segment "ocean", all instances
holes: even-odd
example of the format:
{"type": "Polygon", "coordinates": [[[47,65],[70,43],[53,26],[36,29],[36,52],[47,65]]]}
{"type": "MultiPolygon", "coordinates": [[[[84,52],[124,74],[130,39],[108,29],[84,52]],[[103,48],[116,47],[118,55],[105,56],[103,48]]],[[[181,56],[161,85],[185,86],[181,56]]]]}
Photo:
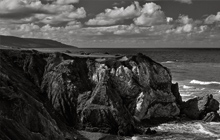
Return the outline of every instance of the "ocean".
{"type": "MultiPolygon", "coordinates": [[[[220,49],[150,49],[128,48],[112,49],[109,48],[105,49],[79,49],[82,51],[93,53],[100,53],[119,54],[130,55],[140,53],[142,53],[148,56],[157,62],[170,69],[172,75],[172,79],[173,83],[179,82],[179,89],[183,100],[186,101],[191,98],[208,94],[213,94],[214,98],[220,102],[220,49]]],[[[171,140],[190,139],[194,139],[198,140],[203,139],[220,139],[220,123],[207,123],[200,121],[192,121],[188,122],[176,123],[171,122],[171,123],[162,124],[154,128],[158,131],[158,134],[154,136],[142,136],[136,138],[138,139],[167,139],[171,140]]]]}

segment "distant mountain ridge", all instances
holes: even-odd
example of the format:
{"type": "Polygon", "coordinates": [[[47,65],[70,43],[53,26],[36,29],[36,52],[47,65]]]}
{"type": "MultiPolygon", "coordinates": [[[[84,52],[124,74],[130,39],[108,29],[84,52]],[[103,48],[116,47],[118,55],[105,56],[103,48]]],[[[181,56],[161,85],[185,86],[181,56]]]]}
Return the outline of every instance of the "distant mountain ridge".
{"type": "Polygon", "coordinates": [[[77,47],[64,44],[57,41],[46,39],[27,38],[23,38],[12,36],[8,36],[0,35],[0,46],[14,47],[23,48],[77,48],[77,47]]]}

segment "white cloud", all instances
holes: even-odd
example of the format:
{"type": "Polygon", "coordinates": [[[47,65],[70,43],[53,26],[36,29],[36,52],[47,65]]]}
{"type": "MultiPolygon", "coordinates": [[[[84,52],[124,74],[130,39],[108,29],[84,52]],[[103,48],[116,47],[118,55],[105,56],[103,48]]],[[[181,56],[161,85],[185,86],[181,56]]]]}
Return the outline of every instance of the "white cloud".
{"type": "Polygon", "coordinates": [[[193,25],[191,24],[186,24],[186,25],[178,27],[177,28],[175,32],[178,33],[186,32],[187,33],[192,31],[193,27],[193,25]]]}
{"type": "Polygon", "coordinates": [[[110,25],[117,24],[115,23],[119,20],[111,19],[104,19],[100,17],[96,17],[95,19],[91,19],[87,22],[84,24],[89,25],[100,25],[98,26],[110,25]]]}
{"type": "Polygon", "coordinates": [[[138,25],[144,26],[148,26],[165,22],[165,16],[160,6],[155,4],[156,3],[146,3],[142,8],[139,4],[139,2],[135,1],[133,4],[127,7],[126,8],[122,7],[121,8],[115,7],[112,9],[106,9],[105,12],[98,14],[95,18],[91,19],[87,22],[85,23],[88,25],[111,25],[115,24],[120,21],[126,19],[133,19],[135,24],[138,25]]]}
{"type": "Polygon", "coordinates": [[[178,27],[171,29],[169,29],[165,32],[168,33],[179,33],[177,34],[185,33],[189,33],[195,30],[197,28],[195,27],[196,25],[193,20],[194,19],[190,18],[186,15],[180,15],[176,21],[178,24],[176,26],[178,27]]]}
{"type": "Polygon", "coordinates": [[[165,20],[165,16],[163,12],[162,10],[161,12],[161,7],[159,5],[155,5],[157,4],[150,2],[152,3],[146,3],[143,7],[141,11],[141,15],[133,20],[136,25],[149,26],[160,23],[163,23],[165,20]]]}
{"type": "Polygon", "coordinates": [[[192,4],[192,0],[174,0],[182,3],[191,4],[192,4]]]}
{"type": "Polygon", "coordinates": [[[45,16],[40,22],[47,24],[53,24],[51,25],[62,24],[64,21],[64,23],[67,22],[75,21],[76,19],[85,18],[86,16],[86,12],[82,6],[81,8],[79,8],[74,11],[67,12],[63,12],[59,14],[55,15],[45,16]]]}
{"type": "Polygon", "coordinates": [[[23,16],[29,16],[34,13],[43,13],[47,11],[43,11],[45,10],[41,8],[42,6],[42,5],[41,1],[37,0],[35,1],[29,0],[31,1],[13,0],[1,0],[0,3],[0,13],[1,13],[0,15],[3,16],[9,14],[8,16],[14,16],[16,15],[21,16],[20,14],[24,14],[23,16]],[[25,13],[28,12],[30,13],[25,13]],[[14,13],[15,15],[13,15],[14,13]]]}
{"type": "Polygon", "coordinates": [[[122,35],[129,35],[136,34],[140,34],[141,32],[140,28],[138,27],[133,24],[129,25],[130,26],[126,25],[119,25],[117,30],[113,32],[115,33],[113,34],[122,35]]]}
{"type": "Polygon", "coordinates": [[[57,2],[55,3],[62,4],[67,4],[78,3],[80,1],[78,0],[57,0],[57,2]]]}
{"type": "Polygon", "coordinates": [[[208,29],[208,26],[206,25],[201,25],[199,28],[199,29],[198,33],[202,33],[208,29]]]}
{"type": "Polygon", "coordinates": [[[132,19],[137,16],[140,15],[140,7],[138,2],[134,2],[134,3],[127,7],[126,8],[122,7],[121,8],[115,7],[112,9],[106,9],[105,12],[99,14],[93,19],[91,19],[87,22],[85,23],[88,25],[111,25],[116,23],[121,20],[128,19],[132,19]]]}
{"type": "Polygon", "coordinates": [[[4,0],[0,1],[0,18],[6,20],[14,20],[14,22],[21,23],[37,23],[52,24],[52,25],[65,23],[65,24],[69,22],[74,21],[77,19],[84,18],[86,17],[86,12],[84,8],[83,7],[79,8],[76,8],[72,5],[69,3],[75,3],[79,1],[77,0],[59,0],[54,2],[50,4],[42,4],[40,0],[4,0]]]}
{"type": "Polygon", "coordinates": [[[206,24],[213,24],[215,22],[220,22],[220,12],[218,12],[217,15],[211,15],[206,18],[205,21],[206,24]]]}
{"type": "Polygon", "coordinates": [[[174,19],[170,17],[166,17],[166,19],[167,23],[171,23],[173,20],[174,19]]]}
{"type": "Polygon", "coordinates": [[[187,15],[180,15],[178,21],[179,22],[182,24],[188,24],[193,22],[193,19],[188,17],[187,15]]]}
{"type": "Polygon", "coordinates": [[[24,24],[20,25],[20,27],[19,31],[26,32],[30,32],[31,31],[40,29],[41,28],[37,25],[35,25],[32,23],[30,24],[24,24]]]}

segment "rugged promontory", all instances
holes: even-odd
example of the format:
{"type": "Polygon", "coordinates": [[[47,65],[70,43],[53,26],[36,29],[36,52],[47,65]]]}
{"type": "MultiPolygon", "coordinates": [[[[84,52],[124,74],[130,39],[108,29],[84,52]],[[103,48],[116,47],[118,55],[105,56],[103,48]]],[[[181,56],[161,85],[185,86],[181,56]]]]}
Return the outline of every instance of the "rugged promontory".
{"type": "Polygon", "coordinates": [[[22,140],[35,140],[51,139],[55,140],[68,139],[85,139],[77,131],[77,129],[89,131],[95,131],[112,134],[129,136],[139,132],[137,124],[145,120],[155,120],[163,118],[175,119],[180,113],[184,113],[193,119],[204,119],[208,113],[217,112],[219,103],[211,95],[203,98],[209,103],[204,103],[205,107],[200,109],[201,110],[197,116],[190,116],[189,108],[194,100],[199,102],[204,99],[197,99],[183,103],[178,90],[178,84],[172,84],[172,77],[169,70],[165,67],[142,54],[101,59],[95,58],[89,58],[72,57],[62,53],[42,53],[37,51],[23,50],[0,50],[0,138],[7,140],[13,139],[22,140]]]}

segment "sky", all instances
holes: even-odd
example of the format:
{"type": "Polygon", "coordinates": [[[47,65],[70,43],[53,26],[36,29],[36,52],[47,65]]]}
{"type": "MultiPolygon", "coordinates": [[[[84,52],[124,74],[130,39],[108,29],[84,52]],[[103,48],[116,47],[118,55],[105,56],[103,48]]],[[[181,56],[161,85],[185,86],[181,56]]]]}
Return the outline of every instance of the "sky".
{"type": "Polygon", "coordinates": [[[140,48],[220,48],[220,0],[0,0],[0,35],[9,35],[21,37],[51,39],[67,44],[83,48],[140,48]]]}

